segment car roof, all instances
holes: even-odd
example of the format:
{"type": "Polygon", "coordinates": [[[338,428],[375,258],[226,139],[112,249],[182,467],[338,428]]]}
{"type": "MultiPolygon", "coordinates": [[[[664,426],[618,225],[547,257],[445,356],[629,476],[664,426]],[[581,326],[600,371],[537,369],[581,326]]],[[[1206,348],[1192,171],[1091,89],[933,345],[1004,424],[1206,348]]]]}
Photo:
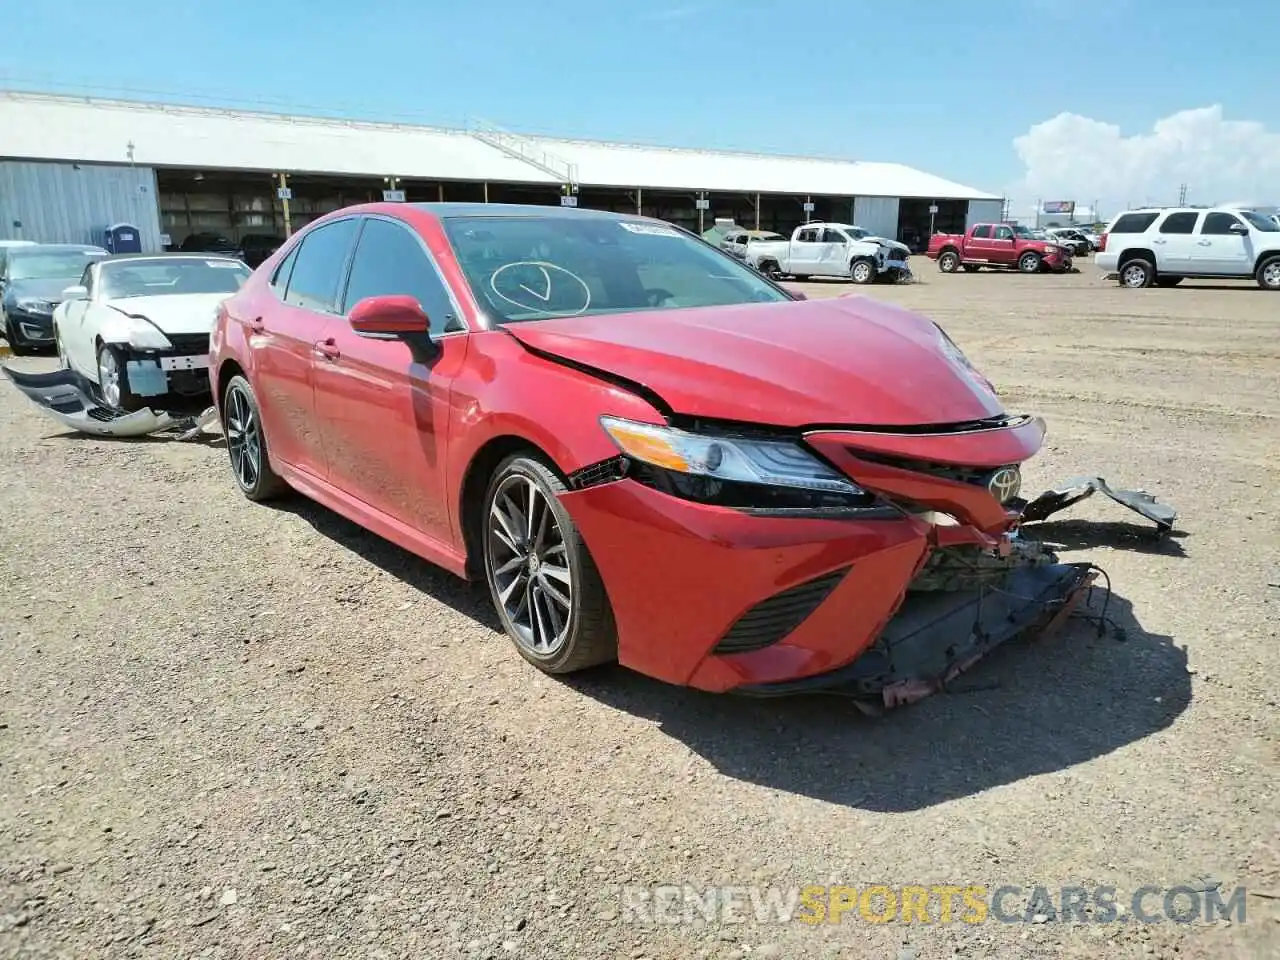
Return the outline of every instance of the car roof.
{"type": "Polygon", "coordinates": [[[152,260],[161,261],[188,260],[215,260],[238,263],[242,262],[237,258],[229,255],[212,252],[191,252],[167,253],[131,253],[111,255],[99,262],[110,263],[125,261],[152,260]]]}
{"type": "Polygon", "coordinates": [[[518,204],[451,202],[423,202],[407,204],[392,203],[367,205],[366,210],[370,211],[409,206],[440,218],[459,217],[501,217],[584,218],[607,220],[652,220],[652,218],[631,214],[571,207],[518,204]]]}

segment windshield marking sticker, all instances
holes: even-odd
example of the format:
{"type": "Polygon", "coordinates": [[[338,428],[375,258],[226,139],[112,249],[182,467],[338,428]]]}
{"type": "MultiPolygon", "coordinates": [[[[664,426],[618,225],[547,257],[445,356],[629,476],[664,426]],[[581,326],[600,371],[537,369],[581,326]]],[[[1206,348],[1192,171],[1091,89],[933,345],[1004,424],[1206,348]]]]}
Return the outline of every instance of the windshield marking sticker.
{"type": "Polygon", "coordinates": [[[642,235],[681,238],[681,233],[672,227],[656,224],[620,221],[619,226],[632,233],[642,235]]]}
{"type": "Polygon", "coordinates": [[[567,269],[546,261],[517,261],[498,268],[490,277],[489,285],[495,295],[519,308],[548,316],[575,316],[586,312],[591,306],[591,290],[584,280],[567,269]],[[552,306],[553,293],[559,294],[558,301],[568,298],[570,306],[552,306]],[[573,282],[552,280],[553,274],[566,276],[573,282]],[[499,287],[500,277],[507,280],[501,285],[507,288],[506,294],[499,287]],[[516,271],[508,276],[508,271],[516,271]]]}
{"type": "Polygon", "coordinates": [[[241,265],[239,261],[223,260],[205,260],[205,265],[211,268],[226,269],[239,269],[241,265]]]}

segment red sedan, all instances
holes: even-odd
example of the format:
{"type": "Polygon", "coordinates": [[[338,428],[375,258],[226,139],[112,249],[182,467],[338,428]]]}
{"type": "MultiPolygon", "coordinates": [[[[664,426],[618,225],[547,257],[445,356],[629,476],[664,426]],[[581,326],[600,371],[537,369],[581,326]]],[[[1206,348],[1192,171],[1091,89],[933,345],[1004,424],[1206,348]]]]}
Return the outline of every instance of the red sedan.
{"type": "Polygon", "coordinates": [[[683,230],[655,220],[576,209],[463,204],[371,204],[331,213],[290,238],[220,310],[211,343],[211,376],[236,482],[251,501],[294,489],[456,575],[486,580],[502,622],[519,652],[544,672],[563,673],[614,660],[648,675],[708,690],[768,694],[823,687],[891,700],[915,684],[940,682],[994,645],[1042,620],[1078,594],[1087,574],[1028,548],[1017,538],[1019,465],[1038,450],[1045,429],[1040,419],[1006,414],[990,386],[937,324],[901,309],[862,298],[805,301],[683,230]]]}

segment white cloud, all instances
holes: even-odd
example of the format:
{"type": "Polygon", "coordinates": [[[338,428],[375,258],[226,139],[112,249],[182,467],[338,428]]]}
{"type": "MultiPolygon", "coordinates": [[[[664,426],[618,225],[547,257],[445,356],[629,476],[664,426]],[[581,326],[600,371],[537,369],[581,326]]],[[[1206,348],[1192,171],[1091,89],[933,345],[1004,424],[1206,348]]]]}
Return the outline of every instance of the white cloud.
{"type": "Polygon", "coordinates": [[[1036,200],[1076,200],[1081,207],[1099,201],[1103,212],[1114,211],[1128,204],[1176,204],[1181,184],[1187,184],[1187,202],[1197,204],[1241,202],[1280,205],[1280,134],[1255,121],[1227,120],[1220,105],[1182,111],[1157,121],[1149,132],[1125,136],[1118,126],[1067,112],[1035,125],[1013,143],[1026,169],[1023,178],[1008,189],[1016,211],[1036,200]]]}

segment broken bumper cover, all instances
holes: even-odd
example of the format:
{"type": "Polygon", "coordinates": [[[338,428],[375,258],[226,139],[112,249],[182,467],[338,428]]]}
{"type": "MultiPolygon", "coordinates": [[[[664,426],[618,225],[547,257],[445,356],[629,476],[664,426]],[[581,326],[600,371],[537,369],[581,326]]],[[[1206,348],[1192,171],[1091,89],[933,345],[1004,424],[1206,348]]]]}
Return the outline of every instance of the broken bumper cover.
{"type": "Polygon", "coordinates": [[[1034,500],[1021,506],[1021,523],[1032,523],[1041,521],[1099,492],[1152,521],[1160,534],[1170,533],[1177,518],[1177,511],[1171,506],[1157,502],[1154,496],[1141,490],[1120,490],[1110,487],[1101,476],[1074,478],[1042,494],[1034,500]]]}
{"type": "Polygon", "coordinates": [[[1014,569],[998,584],[967,590],[911,593],[872,647],[848,665],[829,672],[792,681],[742,686],[732,692],[760,697],[813,693],[841,694],[891,707],[913,702],[945,689],[947,684],[995,648],[1016,638],[1044,632],[1058,624],[1083,599],[1096,574],[1091,565],[1055,563],[1014,569]]]}
{"type": "Polygon", "coordinates": [[[48,373],[35,374],[14,370],[6,366],[0,368],[21,393],[45,413],[70,429],[89,434],[124,438],[145,436],[172,429],[183,431],[179,439],[187,439],[198,434],[216,415],[212,407],[196,417],[176,417],[168,411],[157,411],[147,408],[134,412],[125,412],[104,406],[95,398],[92,385],[74,371],[64,369],[48,373]]]}

